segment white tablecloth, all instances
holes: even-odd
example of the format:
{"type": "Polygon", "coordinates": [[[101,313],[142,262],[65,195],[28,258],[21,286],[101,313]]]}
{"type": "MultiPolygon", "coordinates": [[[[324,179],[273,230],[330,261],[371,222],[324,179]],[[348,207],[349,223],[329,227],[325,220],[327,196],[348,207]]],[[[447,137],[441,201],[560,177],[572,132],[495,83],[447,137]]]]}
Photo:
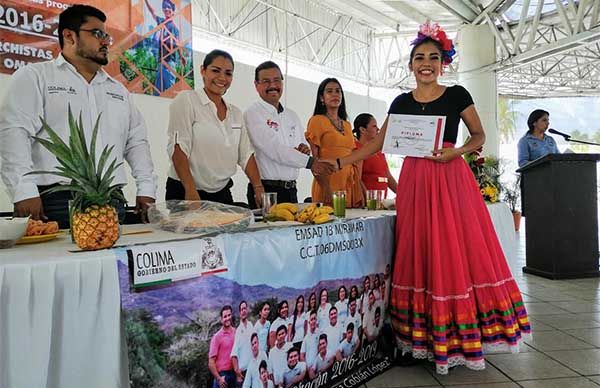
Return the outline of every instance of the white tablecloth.
{"type": "Polygon", "coordinates": [[[65,387],[124,387],[127,380],[126,362],[122,363],[122,341],[120,337],[120,309],[119,288],[114,256],[109,252],[65,255],[61,257],[47,257],[43,250],[33,249],[36,253],[17,257],[0,251],[0,388],[65,387]]]}
{"type": "Polygon", "coordinates": [[[497,235],[501,246],[508,261],[510,261],[516,258],[516,234],[514,228],[514,223],[512,214],[506,203],[499,202],[501,203],[489,204],[487,206],[488,210],[497,235]]]}
{"type": "MultiPolygon", "coordinates": [[[[127,354],[121,327],[119,287],[115,257],[112,250],[93,252],[72,252],[78,249],[66,234],[53,241],[36,244],[16,246],[12,248],[0,250],[0,388],[111,388],[128,387],[127,354]]],[[[155,229],[152,233],[122,236],[117,243],[121,246],[193,238],[155,229]]],[[[396,213],[392,211],[380,212],[369,212],[365,210],[349,210],[347,215],[352,218],[396,213]]],[[[124,231],[128,232],[152,229],[145,225],[125,226],[124,231]]],[[[273,227],[283,224],[267,225],[258,222],[252,228],[273,227]]]]}
{"type": "MultiPolygon", "coordinates": [[[[0,250],[0,388],[108,388],[128,386],[126,350],[121,330],[119,288],[115,257],[111,250],[95,252],[71,252],[77,249],[67,234],[54,241],[0,250]]],[[[496,204],[487,206],[501,244],[508,258],[515,254],[515,236],[511,213],[505,204],[496,204]]],[[[191,237],[160,231],[146,234],[124,236],[117,242],[121,246],[185,238],[191,237]]],[[[348,210],[348,217],[377,216],[383,214],[395,214],[395,211],[373,212],[362,210],[348,210]]],[[[151,228],[143,225],[125,227],[125,232],[151,228]]],[[[265,227],[260,223],[253,227],[265,227]]]]}

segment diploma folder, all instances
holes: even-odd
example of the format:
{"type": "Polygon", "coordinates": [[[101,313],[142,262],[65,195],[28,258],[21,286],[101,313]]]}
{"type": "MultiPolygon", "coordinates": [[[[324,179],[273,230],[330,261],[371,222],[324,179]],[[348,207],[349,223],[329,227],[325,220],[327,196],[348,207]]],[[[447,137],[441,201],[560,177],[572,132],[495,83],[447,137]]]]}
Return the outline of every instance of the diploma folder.
{"type": "Polygon", "coordinates": [[[388,124],[384,141],[383,152],[387,154],[395,154],[416,157],[432,156],[433,149],[442,149],[446,118],[445,116],[414,115],[398,114],[390,114],[388,120],[388,124]]]}

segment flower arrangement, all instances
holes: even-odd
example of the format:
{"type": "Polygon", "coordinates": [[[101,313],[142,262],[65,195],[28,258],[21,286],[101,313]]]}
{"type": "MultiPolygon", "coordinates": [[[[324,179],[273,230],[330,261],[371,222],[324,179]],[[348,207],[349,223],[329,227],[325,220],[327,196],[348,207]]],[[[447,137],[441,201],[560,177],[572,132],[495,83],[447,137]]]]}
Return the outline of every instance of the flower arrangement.
{"type": "Polygon", "coordinates": [[[412,41],[410,45],[417,45],[427,38],[430,38],[440,43],[442,47],[442,62],[444,66],[446,66],[453,62],[453,57],[456,53],[452,40],[448,38],[444,30],[440,27],[438,23],[432,23],[428,21],[428,22],[421,24],[418,33],[417,38],[412,41]]]}
{"type": "Polygon", "coordinates": [[[485,157],[481,155],[482,148],[481,148],[465,155],[464,157],[474,176],[477,182],[484,200],[491,203],[496,203],[499,199],[502,187],[499,178],[501,174],[499,159],[489,156],[485,157]]]}
{"type": "Polygon", "coordinates": [[[491,203],[494,203],[498,201],[499,189],[492,185],[492,184],[488,184],[483,187],[480,191],[485,201],[487,201],[491,203]]]}

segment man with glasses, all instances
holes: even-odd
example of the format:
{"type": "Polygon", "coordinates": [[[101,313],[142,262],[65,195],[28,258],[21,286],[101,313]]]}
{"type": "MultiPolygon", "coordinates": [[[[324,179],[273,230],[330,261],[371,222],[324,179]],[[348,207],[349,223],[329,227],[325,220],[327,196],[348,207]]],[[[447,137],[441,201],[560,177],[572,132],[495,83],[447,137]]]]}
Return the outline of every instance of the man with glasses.
{"type": "MultiPolygon", "coordinates": [[[[113,39],[106,31],[106,15],[101,11],[88,5],[73,5],[60,14],[58,36],[61,54],[53,60],[29,65],[18,70],[13,76],[4,104],[0,109],[0,173],[14,204],[15,216],[30,216],[35,219],[47,219],[58,221],[61,228],[69,227],[68,202],[71,197],[71,192],[42,193],[46,190],[57,185],[70,183],[54,175],[27,175],[30,171],[51,169],[59,163],[40,143],[33,140],[33,136],[47,136],[41,129],[41,116],[64,140],[68,141],[69,131],[67,110],[69,106],[76,117],[80,117],[89,140],[98,115],[101,114],[96,147],[96,155],[106,146],[114,146],[111,157],[116,157],[118,163],[126,160],[130,166],[137,185],[136,210],[146,221],[146,209],[154,200],[156,192],[156,179],[144,122],[140,113],[134,105],[126,88],[107,74],[101,67],[108,63],[108,51],[113,39]]],[[[127,183],[125,167],[121,165],[116,171],[113,183],[127,183]]],[[[125,206],[121,205],[119,211],[123,214],[125,206]]]]}
{"type": "MultiPolygon", "coordinates": [[[[296,181],[299,175],[299,169],[304,168],[310,169],[314,175],[333,173],[336,167],[326,162],[317,160],[310,155],[310,149],[304,138],[304,128],[295,112],[288,108],[284,108],[280,102],[283,91],[283,77],[279,66],[270,60],[259,65],[255,71],[255,87],[261,99],[251,105],[244,113],[245,124],[255,149],[255,153],[265,192],[277,192],[277,202],[298,202],[297,196],[296,181]]],[[[251,208],[255,208],[254,193],[253,187],[249,183],[247,197],[251,208]]]]}

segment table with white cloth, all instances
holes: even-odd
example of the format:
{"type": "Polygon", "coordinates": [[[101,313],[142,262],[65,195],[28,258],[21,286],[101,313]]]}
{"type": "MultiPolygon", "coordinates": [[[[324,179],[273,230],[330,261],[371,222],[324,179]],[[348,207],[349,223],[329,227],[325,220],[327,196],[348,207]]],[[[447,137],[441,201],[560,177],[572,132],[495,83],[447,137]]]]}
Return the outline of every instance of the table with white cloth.
{"type": "MultiPolygon", "coordinates": [[[[108,388],[128,386],[127,353],[121,321],[119,282],[116,263],[116,249],[88,252],[79,251],[67,232],[55,240],[39,244],[19,245],[9,249],[0,250],[0,388],[108,388]]],[[[117,242],[117,247],[128,247],[133,245],[198,238],[199,236],[183,235],[155,229],[148,225],[130,225],[123,228],[125,233],[151,229],[153,233],[124,235],[117,242]]],[[[395,216],[395,211],[385,211],[347,210],[347,218],[395,216]]],[[[266,224],[256,223],[250,227],[256,229],[264,228],[266,224]]],[[[273,228],[272,233],[278,233],[278,224],[274,222],[273,228]]],[[[393,221],[388,225],[393,231],[393,221]]]]}
{"type": "MultiPolygon", "coordinates": [[[[127,352],[121,320],[119,285],[115,249],[90,252],[79,251],[66,233],[53,241],[28,245],[19,245],[9,249],[0,250],[0,388],[82,388],[101,388],[128,387],[127,352]]],[[[199,236],[182,235],[154,229],[147,225],[124,226],[125,233],[151,229],[153,233],[124,235],[117,241],[119,248],[133,245],[198,238],[199,236]]],[[[508,209],[503,203],[487,206],[502,245],[508,256],[514,253],[514,234],[511,218],[506,215],[508,209]]],[[[394,217],[396,211],[347,210],[348,218],[371,217],[394,217]]],[[[252,228],[265,227],[264,223],[255,223],[252,228]]],[[[273,233],[278,233],[276,225],[271,225],[273,233]]],[[[393,221],[388,226],[393,229],[393,221]]]]}
{"type": "Polygon", "coordinates": [[[515,232],[513,216],[507,204],[503,202],[499,202],[491,204],[487,204],[488,211],[501,246],[504,252],[507,261],[511,262],[516,258],[517,246],[516,232],[515,232]]]}

